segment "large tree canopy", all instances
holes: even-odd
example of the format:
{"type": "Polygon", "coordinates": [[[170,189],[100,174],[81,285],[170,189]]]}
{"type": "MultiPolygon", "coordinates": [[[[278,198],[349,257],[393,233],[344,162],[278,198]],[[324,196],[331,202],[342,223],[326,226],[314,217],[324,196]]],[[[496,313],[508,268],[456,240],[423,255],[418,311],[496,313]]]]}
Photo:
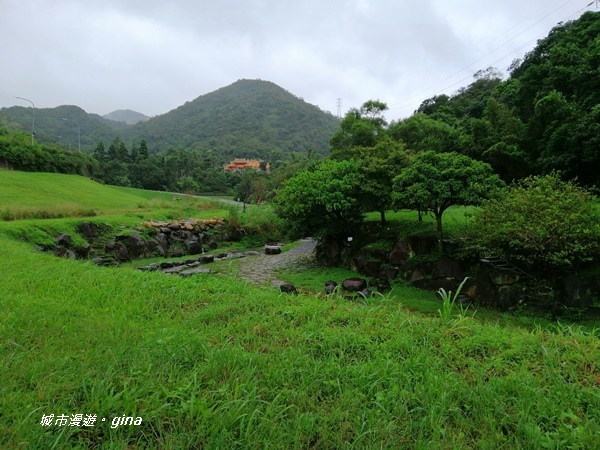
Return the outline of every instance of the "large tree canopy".
{"type": "Polygon", "coordinates": [[[437,153],[429,151],[418,154],[413,159],[409,167],[405,168],[394,180],[394,184],[392,198],[397,209],[411,209],[433,213],[436,219],[439,248],[441,253],[443,238],[442,217],[444,212],[452,205],[477,205],[483,200],[495,194],[504,184],[487,163],[480,162],[466,156],[455,153],[437,153]]]}
{"type": "Polygon", "coordinates": [[[486,202],[480,210],[476,212],[474,221],[475,241],[481,248],[492,254],[521,261],[531,270],[542,273],[546,276],[563,274],[578,268],[585,263],[600,255],[600,229],[591,194],[573,183],[561,181],[557,172],[544,176],[530,177],[512,185],[502,197],[486,202]]]}
{"type": "Polygon", "coordinates": [[[361,190],[359,167],[355,161],[340,161],[326,160],[311,168],[300,171],[293,177],[287,180],[284,185],[276,194],[274,205],[279,216],[285,219],[292,234],[298,237],[312,236],[319,238],[327,236],[334,237],[349,235],[362,221],[364,210],[360,202],[361,190]]]}
{"type": "Polygon", "coordinates": [[[330,156],[335,159],[346,159],[350,158],[350,150],[355,147],[374,147],[385,133],[384,129],[387,124],[383,116],[384,111],[388,109],[386,104],[379,101],[370,100],[364,103],[360,109],[352,108],[345,116],[340,124],[340,128],[332,137],[330,143],[331,148],[330,152],[330,156]]]}

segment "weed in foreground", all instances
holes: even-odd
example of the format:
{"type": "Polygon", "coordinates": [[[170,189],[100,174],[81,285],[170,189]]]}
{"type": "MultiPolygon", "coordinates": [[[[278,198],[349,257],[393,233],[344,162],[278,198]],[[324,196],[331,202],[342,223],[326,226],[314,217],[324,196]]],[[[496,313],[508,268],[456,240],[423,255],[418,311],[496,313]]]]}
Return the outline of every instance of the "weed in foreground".
{"type": "MultiPolygon", "coordinates": [[[[437,291],[442,300],[442,307],[438,311],[441,319],[447,323],[450,319],[457,299],[461,291],[463,286],[468,279],[468,277],[464,277],[466,278],[461,282],[453,296],[451,291],[446,292],[445,288],[441,288],[437,291]]],[[[459,305],[460,310],[460,314],[464,316],[466,309],[463,305],[459,305]]]]}

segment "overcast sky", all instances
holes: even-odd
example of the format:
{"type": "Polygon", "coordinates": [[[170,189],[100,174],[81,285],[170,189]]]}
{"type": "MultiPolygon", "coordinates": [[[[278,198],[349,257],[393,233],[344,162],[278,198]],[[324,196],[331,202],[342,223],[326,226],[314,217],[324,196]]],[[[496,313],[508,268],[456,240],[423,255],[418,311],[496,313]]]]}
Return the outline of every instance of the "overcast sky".
{"type": "Polygon", "coordinates": [[[388,119],[408,118],[423,100],[441,93],[450,94],[472,82],[474,72],[492,65],[504,71],[514,59],[522,57],[559,22],[576,19],[587,10],[597,10],[591,0],[119,0],[0,0],[0,40],[3,44],[0,59],[0,106],[31,106],[15,96],[24,97],[34,102],[37,109],[76,104],[90,113],[105,114],[118,109],[130,109],[152,116],[162,114],[198,97],[243,78],[269,80],[324,110],[337,114],[339,98],[342,113],[371,99],[384,101],[389,105],[388,119]]]}

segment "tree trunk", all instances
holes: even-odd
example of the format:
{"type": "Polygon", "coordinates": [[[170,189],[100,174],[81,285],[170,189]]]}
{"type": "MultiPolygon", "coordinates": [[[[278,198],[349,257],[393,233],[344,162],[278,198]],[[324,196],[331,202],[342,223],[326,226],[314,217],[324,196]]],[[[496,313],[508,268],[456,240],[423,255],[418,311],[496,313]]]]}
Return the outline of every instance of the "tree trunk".
{"type": "Polygon", "coordinates": [[[422,222],[422,211],[418,210],[418,221],[421,222],[422,222]]]}
{"type": "Polygon", "coordinates": [[[385,210],[381,210],[380,212],[381,220],[381,225],[384,226],[385,226],[387,222],[386,223],[385,210]]]}
{"type": "Polygon", "coordinates": [[[440,254],[443,254],[443,239],[442,218],[442,214],[440,213],[435,213],[435,215],[437,227],[438,249],[440,254]]]}

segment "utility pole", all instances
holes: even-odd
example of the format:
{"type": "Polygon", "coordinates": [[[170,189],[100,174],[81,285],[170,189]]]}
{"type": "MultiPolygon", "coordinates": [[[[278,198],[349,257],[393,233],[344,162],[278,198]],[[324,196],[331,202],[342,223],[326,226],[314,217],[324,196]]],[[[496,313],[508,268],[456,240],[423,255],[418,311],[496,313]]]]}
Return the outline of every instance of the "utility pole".
{"type": "Polygon", "coordinates": [[[341,98],[338,98],[337,101],[337,115],[338,119],[341,119],[341,112],[342,102],[341,98]]]}
{"type": "Polygon", "coordinates": [[[35,107],[34,103],[30,100],[22,97],[15,97],[15,98],[27,101],[27,102],[31,103],[32,107],[33,107],[32,112],[32,135],[31,133],[32,139],[32,148],[34,144],[34,138],[36,133],[35,130],[35,107]]]}

